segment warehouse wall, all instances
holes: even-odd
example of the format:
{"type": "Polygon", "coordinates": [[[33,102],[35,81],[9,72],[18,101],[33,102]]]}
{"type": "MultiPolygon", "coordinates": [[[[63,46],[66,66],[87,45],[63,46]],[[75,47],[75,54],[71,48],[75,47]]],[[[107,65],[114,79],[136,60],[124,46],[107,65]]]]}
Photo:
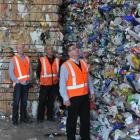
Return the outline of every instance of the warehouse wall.
{"type": "Polygon", "coordinates": [[[63,34],[61,33],[62,29],[60,22],[59,24],[60,16],[60,12],[59,8],[61,4],[61,0],[0,0],[0,112],[6,113],[8,116],[11,112],[12,106],[11,107],[12,102],[13,90],[11,80],[9,79],[8,70],[9,62],[11,58],[16,52],[15,47],[17,43],[17,42],[21,42],[25,43],[26,47],[26,54],[31,57],[33,70],[34,80],[34,88],[30,90],[29,96],[30,106],[31,107],[32,100],[33,101],[38,99],[38,93],[39,89],[38,85],[36,81],[36,74],[35,74],[37,63],[38,56],[42,54],[44,46],[44,44],[52,44],[57,54],[62,52],[62,48],[63,34]]]}

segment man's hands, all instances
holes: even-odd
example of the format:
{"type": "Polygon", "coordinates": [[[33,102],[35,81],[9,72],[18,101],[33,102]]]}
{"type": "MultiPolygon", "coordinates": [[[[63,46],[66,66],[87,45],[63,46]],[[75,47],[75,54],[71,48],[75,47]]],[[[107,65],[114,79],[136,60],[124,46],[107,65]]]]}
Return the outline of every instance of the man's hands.
{"type": "MultiPolygon", "coordinates": [[[[71,104],[70,100],[66,100],[68,101],[64,101],[64,105],[67,107],[71,105],[71,104]]],[[[91,94],[90,97],[91,101],[95,101],[96,96],[94,95],[96,94],[91,94]]]]}
{"type": "Polygon", "coordinates": [[[67,107],[71,105],[71,104],[70,100],[66,100],[68,101],[64,101],[64,105],[67,107]]]}
{"type": "Polygon", "coordinates": [[[13,84],[13,89],[15,87],[16,83],[14,81],[13,84]]]}
{"type": "Polygon", "coordinates": [[[94,95],[96,94],[91,94],[90,97],[91,101],[95,101],[96,96],[94,95]]]}

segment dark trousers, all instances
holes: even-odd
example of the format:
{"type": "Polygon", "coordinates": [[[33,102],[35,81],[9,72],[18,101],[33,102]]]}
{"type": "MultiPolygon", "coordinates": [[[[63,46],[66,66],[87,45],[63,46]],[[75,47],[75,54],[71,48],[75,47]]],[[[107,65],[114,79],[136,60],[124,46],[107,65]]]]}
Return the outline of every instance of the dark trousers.
{"type": "Polygon", "coordinates": [[[71,104],[72,105],[68,107],[68,114],[66,126],[67,138],[67,140],[76,140],[75,136],[76,132],[77,120],[78,115],[80,118],[80,132],[81,140],[90,140],[90,111],[89,96],[87,95],[83,95],[85,96],[74,97],[70,99],[71,104]]]}
{"type": "Polygon", "coordinates": [[[29,86],[27,85],[23,85],[19,83],[17,84],[16,84],[14,88],[13,99],[13,108],[12,119],[13,123],[17,123],[18,121],[19,115],[18,110],[19,112],[19,103],[20,105],[20,120],[26,120],[27,118],[27,102],[28,96],[29,86]]]}
{"type": "Polygon", "coordinates": [[[41,84],[40,88],[39,101],[37,116],[37,120],[39,121],[43,121],[44,117],[45,109],[47,106],[47,118],[48,120],[52,120],[54,116],[54,102],[59,91],[58,90],[58,85],[46,86],[42,86],[41,84]]]}

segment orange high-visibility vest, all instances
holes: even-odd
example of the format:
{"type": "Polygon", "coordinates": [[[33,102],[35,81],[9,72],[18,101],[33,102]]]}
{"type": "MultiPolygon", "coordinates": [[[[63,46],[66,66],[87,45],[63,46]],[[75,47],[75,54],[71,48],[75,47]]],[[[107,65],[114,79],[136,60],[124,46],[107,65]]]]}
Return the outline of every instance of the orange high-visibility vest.
{"type": "Polygon", "coordinates": [[[29,57],[25,56],[25,58],[23,62],[20,57],[17,55],[13,57],[14,67],[14,73],[17,79],[21,82],[27,81],[30,80],[30,62],[29,57]]]}
{"type": "Polygon", "coordinates": [[[81,69],[71,60],[70,59],[63,64],[66,66],[68,73],[68,78],[66,82],[67,93],[68,93],[69,98],[77,96],[80,96],[88,94],[88,83],[87,85],[88,81],[88,67],[85,61],[84,60],[80,60],[81,68],[81,69]]]}
{"type": "Polygon", "coordinates": [[[59,66],[60,60],[59,58],[55,58],[55,59],[52,65],[50,63],[47,57],[42,57],[40,58],[41,66],[41,70],[40,81],[40,85],[54,85],[58,83],[59,79],[59,66]]]}

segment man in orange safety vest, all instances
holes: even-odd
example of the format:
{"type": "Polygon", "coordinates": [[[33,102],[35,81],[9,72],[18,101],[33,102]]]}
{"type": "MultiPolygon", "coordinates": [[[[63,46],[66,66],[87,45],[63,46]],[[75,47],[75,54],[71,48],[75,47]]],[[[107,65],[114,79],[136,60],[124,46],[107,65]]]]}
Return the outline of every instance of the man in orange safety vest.
{"type": "Polygon", "coordinates": [[[67,47],[68,51],[69,58],[66,62],[65,61],[61,67],[60,74],[60,93],[63,99],[63,102],[66,107],[67,107],[68,111],[68,115],[66,125],[67,139],[70,140],[76,140],[75,136],[76,134],[77,118],[79,115],[80,119],[80,135],[82,140],[90,140],[90,132],[89,134],[90,128],[90,107],[89,96],[93,101],[95,98],[95,96],[92,83],[91,78],[88,73],[88,66],[86,62],[84,60],[80,59],[79,60],[80,51],[76,44],[71,44],[67,47]],[[90,92],[90,97],[89,95],[90,92]]]}
{"type": "Polygon", "coordinates": [[[42,122],[44,120],[45,108],[46,106],[47,108],[47,120],[52,121],[54,120],[54,104],[57,94],[58,96],[59,90],[59,75],[60,59],[54,56],[53,49],[51,45],[48,46],[44,48],[45,53],[48,53],[44,56],[39,58],[39,61],[37,69],[37,76],[39,80],[40,84],[39,101],[38,109],[37,114],[37,120],[38,122],[42,122]]]}
{"type": "Polygon", "coordinates": [[[19,112],[19,102],[20,104],[20,121],[23,122],[27,122],[27,101],[28,97],[29,85],[32,80],[32,72],[30,60],[28,56],[24,55],[24,51],[25,45],[21,43],[17,43],[19,44],[16,47],[17,53],[12,59],[10,62],[9,67],[9,75],[13,83],[14,92],[13,95],[13,107],[12,120],[14,125],[17,125],[18,123],[18,119],[19,115],[18,110],[19,112]]]}

